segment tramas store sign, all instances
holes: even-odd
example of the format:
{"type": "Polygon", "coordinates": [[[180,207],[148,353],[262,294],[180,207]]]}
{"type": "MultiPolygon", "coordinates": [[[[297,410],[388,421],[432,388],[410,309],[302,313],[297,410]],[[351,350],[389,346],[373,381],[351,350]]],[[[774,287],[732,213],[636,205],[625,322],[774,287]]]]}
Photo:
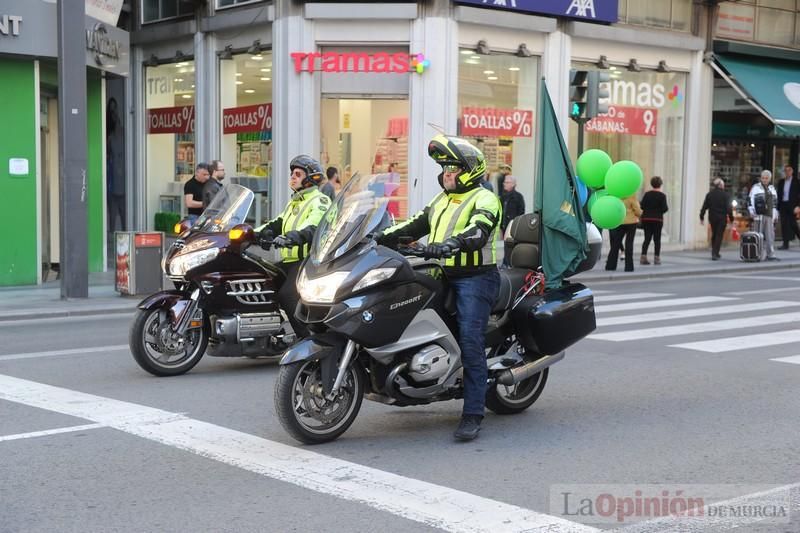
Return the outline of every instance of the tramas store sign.
{"type": "Polygon", "coordinates": [[[585,123],[585,132],[609,134],[626,134],[644,136],[657,136],[658,113],[665,107],[680,110],[684,97],[683,93],[677,84],[673,84],[669,91],[663,84],[658,83],[652,84],[645,82],[638,83],[622,80],[613,80],[609,85],[610,103],[608,113],[600,115],[585,123]]]}
{"type": "Polygon", "coordinates": [[[345,72],[368,73],[386,73],[401,74],[411,72],[422,74],[430,65],[430,61],[422,53],[412,54],[401,52],[392,53],[386,52],[367,53],[363,52],[294,52],[290,54],[297,74],[304,72],[314,72],[337,73],[345,72]]]}

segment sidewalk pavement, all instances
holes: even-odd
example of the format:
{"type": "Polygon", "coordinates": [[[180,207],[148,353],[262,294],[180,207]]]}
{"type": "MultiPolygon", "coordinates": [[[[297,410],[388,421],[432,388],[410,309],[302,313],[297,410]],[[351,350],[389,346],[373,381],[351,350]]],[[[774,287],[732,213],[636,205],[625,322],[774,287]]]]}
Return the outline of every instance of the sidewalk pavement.
{"type": "MultiPolygon", "coordinates": [[[[89,299],[60,300],[60,281],[53,281],[36,286],[0,287],[0,321],[76,316],[123,314],[133,315],[137,304],[144,296],[123,296],[114,291],[114,271],[100,273],[91,273],[89,281],[89,299]]],[[[624,272],[624,263],[620,260],[616,271],[605,271],[605,253],[592,270],[576,275],[572,279],[584,283],[606,281],[639,280],[675,276],[693,276],[770,271],[780,272],[800,268],[800,248],[795,244],[788,250],[777,250],[775,255],[782,260],[753,263],[740,262],[737,248],[730,247],[722,250],[720,261],[710,261],[710,251],[662,251],[662,265],[640,265],[638,252],[634,258],[635,272],[624,272]]]]}

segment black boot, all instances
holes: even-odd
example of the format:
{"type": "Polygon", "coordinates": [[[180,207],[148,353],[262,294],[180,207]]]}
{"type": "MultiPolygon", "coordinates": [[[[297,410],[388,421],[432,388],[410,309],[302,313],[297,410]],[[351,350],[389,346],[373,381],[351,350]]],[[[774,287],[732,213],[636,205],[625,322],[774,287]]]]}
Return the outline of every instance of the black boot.
{"type": "Polygon", "coordinates": [[[454,439],[462,441],[470,441],[476,438],[481,428],[481,422],[483,417],[479,415],[463,415],[457,429],[454,433],[454,439]]]}

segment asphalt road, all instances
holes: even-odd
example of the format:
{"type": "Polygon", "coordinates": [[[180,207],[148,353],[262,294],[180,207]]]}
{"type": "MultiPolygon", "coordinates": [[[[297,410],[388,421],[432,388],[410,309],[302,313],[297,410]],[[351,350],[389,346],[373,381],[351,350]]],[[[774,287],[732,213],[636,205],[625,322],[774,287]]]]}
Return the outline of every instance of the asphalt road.
{"type": "Polygon", "coordinates": [[[205,358],[188,375],[157,379],[139,369],[126,348],[130,318],[124,315],[0,323],[0,531],[429,531],[433,529],[468,531],[586,531],[627,527],[640,531],[800,531],[800,477],[797,384],[800,379],[800,274],[765,273],[593,284],[599,327],[592,336],[568,350],[567,357],[553,368],[542,398],[523,415],[487,415],[480,438],[472,443],[454,444],[451,435],[460,415],[460,401],[410,408],[395,408],[365,401],[359,418],[339,441],[315,447],[299,446],[283,432],[275,417],[272,396],[277,367],[261,361],[205,358]],[[636,491],[703,496],[705,504],[725,502],[699,519],[638,520],[623,513],[623,499],[636,491]],[[751,524],[746,514],[757,508],[779,509],[769,520],[751,524]],[[604,518],[602,506],[613,499],[619,507],[604,518]]]}

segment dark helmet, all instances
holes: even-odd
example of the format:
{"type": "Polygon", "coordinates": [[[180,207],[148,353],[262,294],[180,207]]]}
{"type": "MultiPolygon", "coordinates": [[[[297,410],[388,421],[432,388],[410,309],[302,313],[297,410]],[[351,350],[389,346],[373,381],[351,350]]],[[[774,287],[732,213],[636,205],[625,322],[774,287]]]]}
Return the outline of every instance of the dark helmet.
{"type": "Polygon", "coordinates": [[[323,169],[320,163],[313,158],[307,155],[298,155],[290,161],[290,170],[292,171],[297,168],[304,170],[306,175],[301,184],[303,188],[306,188],[319,185],[323,177],[323,169]]]}
{"type": "Polygon", "coordinates": [[[429,156],[442,166],[451,165],[457,165],[464,170],[456,177],[456,192],[462,192],[472,189],[480,184],[486,174],[486,164],[484,154],[478,149],[464,139],[442,135],[437,135],[430,142],[428,148],[429,156]]]}

